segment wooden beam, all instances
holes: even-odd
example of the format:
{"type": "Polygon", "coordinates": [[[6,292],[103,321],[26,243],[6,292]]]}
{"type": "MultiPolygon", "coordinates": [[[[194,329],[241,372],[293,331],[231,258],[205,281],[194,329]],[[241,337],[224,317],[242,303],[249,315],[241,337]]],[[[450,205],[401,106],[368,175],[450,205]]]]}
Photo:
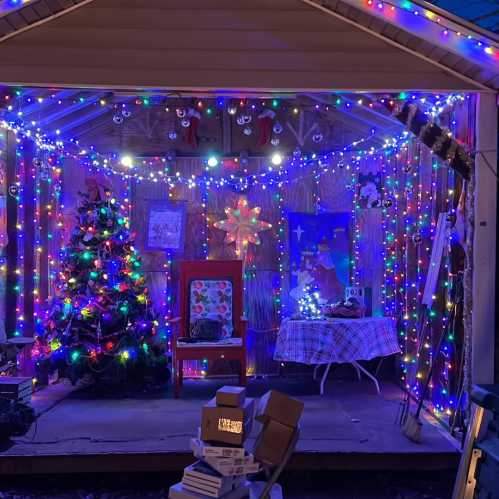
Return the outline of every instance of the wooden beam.
{"type": "Polygon", "coordinates": [[[222,145],[223,153],[229,155],[232,151],[232,123],[231,118],[228,112],[228,108],[229,104],[228,101],[225,101],[223,111],[222,119],[221,123],[222,131],[222,145]]]}
{"type": "Polygon", "coordinates": [[[496,273],[497,203],[497,110],[496,95],[480,94],[477,99],[476,118],[475,198],[474,205],[473,277],[473,307],[472,324],[471,379],[472,383],[494,383],[494,355],[496,327],[495,300],[496,273]]]}
{"type": "Polygon", "coordinates": [[[18,245],[17,224],[17,201],[15,197],[9,193],[10,187],[14,185],[17,181],[16,174],[17,169],[16,156],[16,136],[11,132],[7,130],[6,145],[6,180],[7,198],[6,202],[7,206],[7,231],[8,243],[5,249],[7,271],[6,272],[6,281],[5,304],[6,309],[5,326],[6,334],[8,338],[13,336],[16,329],[16,315],[15,311],[17,306],[17,293],[15,289],[18,284],[18,276],[16,272],[17,264],[18,245]]]}
{"type": "Polygon", "coordinates": [[[24,266],[23,271],[24,293],[24,336],[33,337],[35,324],[34,317],[34,276],[36,268],[35,263],[35,228],[34,223],[36,203],[35,196],[35,168],[34,161],[36,153],[36,146],[32,140],[25,140],[23,143],[24,159],[24,181],[23,190],[24,194],[23,198],[24,210],[24,266]]]}
{"type": "Polygon", "coordinates": [[[62,16],[79,8],[94,1],[95,0],[82,0],[81,2],[58,12],[49,16],[38,21],[28,25],[4,36],[0,39],[0,43],[15,36],[19,34],[32,29],[45,23],[62,16]]]}
{"type": "Polygon", "coordinates": [[[40,235],[40,244],[43,250],[39,258],[39,297],[40,305],[43,306],[48,298],[49,294],[49,263],[48,259],[49,255],[49,232],[53,232],[54,228],[49,226],[48,205],[50,201],[50,185],[47,180],[42,179],[40,183],[39,203],[40,209],[39,227],[40,235]]]}

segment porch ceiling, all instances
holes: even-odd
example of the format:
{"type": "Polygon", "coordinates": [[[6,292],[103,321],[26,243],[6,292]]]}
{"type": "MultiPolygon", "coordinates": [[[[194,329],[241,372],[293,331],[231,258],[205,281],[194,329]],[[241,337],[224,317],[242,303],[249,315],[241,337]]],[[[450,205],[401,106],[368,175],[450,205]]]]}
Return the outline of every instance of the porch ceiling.
{"type": "MultiPolygon", "coordinates": [[[[226,0],[149,0],[138,3],[133,0],[83,0],[79,5],[73,0],[67,0],[68,10],[39,23],[34,28],[20,27],[21,33],[4,32],[4,40],[0,45],[1,82],[7,84],[27,84],[50,87],[66,86],[121,89],[140,88],[209,91],[238,89],[244,91],[267,90],[310,92],[337,90],[361,90],[376,91],[414,89],[423,91],[482,90],[496,86],[497,73],[473,65],[452,57],[444,50],[400,28],[381,21],[372,13],[367,13],[343,0],[324,2],[289,0],[255,0],[249,3],[226,0]]],[[[33,11],[38,2],[28,4],[33,11]]],[[[17,11],[9,15],[22,15],[17,11]]]]}

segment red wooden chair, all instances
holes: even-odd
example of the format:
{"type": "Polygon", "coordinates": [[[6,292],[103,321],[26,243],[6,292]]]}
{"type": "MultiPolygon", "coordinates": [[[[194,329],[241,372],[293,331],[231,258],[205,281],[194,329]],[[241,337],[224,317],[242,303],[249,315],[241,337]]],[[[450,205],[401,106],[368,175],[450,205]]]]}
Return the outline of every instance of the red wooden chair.
{"type": "Polygon", "coordinates": [[[207,260],[205,261],[183,261],[180,265],[180,316],[170,321],[172,325],[172,342],[174,385],[174,395],[178,399],[183,379],[183,360],[199,360],[206,359],[210,361],[221,358],[229,360],[238,360],[240,364],[240,371],[239,382],[242,386],[246,385],[246,330],[247,322],[243,317],[243,294],[242,261],[223,261],[207,260]],[[203,317],[216,318],[223,323],[223,331],[225,338],[219,341],[196,343],[185,343],[177,341],[179,337],[189,337],[195,320],[203,317]]]}

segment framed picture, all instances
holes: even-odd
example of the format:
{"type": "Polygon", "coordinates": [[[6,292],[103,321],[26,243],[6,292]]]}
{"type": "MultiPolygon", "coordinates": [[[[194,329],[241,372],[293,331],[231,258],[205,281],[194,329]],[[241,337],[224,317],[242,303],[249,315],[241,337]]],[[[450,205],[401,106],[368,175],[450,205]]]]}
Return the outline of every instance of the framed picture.
{"type": "Polygon", "coordinates": [[[146,242],[145,246],[147,250],[166,250],[183,251],[184,247],[186,208],[185,203],[175,203],[159,200],[157,201],[150,201],[148,207],[147,221],[146,242]]]}
{"type": "Polygon", "coordinates": [[[359,203],[361,208],[381,208],[382,196],[382,179],[380,173],[359,173],[358,181],[359,187],[359,203]]]}
{"type": "Polygon", "coordinates": [[[336,301],[344,298],[345,287],[349,285],[350,265],[350,213],[323,213],[319,214],[297,213],[289,213],[290,262],[290,293],[291,303],[296,302],[303,296],[305,288],[310,285],[318,288],[322,299],[326,301],[336,301]]]}

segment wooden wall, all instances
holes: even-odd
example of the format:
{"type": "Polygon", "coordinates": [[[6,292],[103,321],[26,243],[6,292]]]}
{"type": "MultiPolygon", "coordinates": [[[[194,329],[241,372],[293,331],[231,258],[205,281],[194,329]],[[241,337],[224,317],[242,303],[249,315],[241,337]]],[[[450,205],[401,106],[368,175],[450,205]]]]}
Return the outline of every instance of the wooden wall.
{"type": "Polygon", "coordinates": [[[7,221],[7,197],[6,160],[7,148],[6,131],[0,128],[0,219],[0,229],[2,233],[0,236],[2,242],[1,255],[1,260],[0,264],[2,268],[0,271],[0,343],[2,343],[7,337],[5,329],[5,302],[6,280],[6,276],[4,264],[5,260],[4,253],[4,244],[6,243],[7,229],[6,223],[7,221]]]}
{"type": "MultiPolygon", "coordinates": [[[[246,309],[249,320],[250,338],[250,370],[259,373],[271,373],[277,371],[278,366],[271,360],[276,332],[279,322],[274,301],[275,283],[279,281],[276,227],[280,217],[275,188],[263,189],[259,186],[253,186],[246,195],[251,206],[262,207],[260,218],[273,224],[273,229],[261,233],[262,244],[258,246],[250,245],[248,256],[250,275],[246,283],[246,309]]],[[[320,195],[320,212],[348,212],[352,211],[353,192],[349,187],[352,175],[350,170],[343,168],[323,175],[318,185],[313,177],[312,170],[297,172],[282,189],[284,214],[291,212],[317,213],[316,196],[320,195]]],[[[167,186],[143,182],[133,186],[133,202],[132,227],[137,231],[137,245],[142,251],[154,301],[159,304],[163,301],[166,279],[164,271],[165,253],[144,251],[144,242],[148,201],[168,198],[167,186]]],[[[381,311],[381,287],[383,279],[381,209],[367,209],[360,212],[359,223],[363,236],[360,256],[362,263],[360,271],[362,285],[373,288],[375,310],[381,311]]],[[[202,213],[202,194],[200,190],[181,186],[173,188],[171,192],[173,201],[187,201],[186,245],[183,254],[175,255],[173,269],[174,276],[173,283],[175,291],[177,266],[180,259],[203,259],[202,248],[205,225],[202,213]]],[[[226,259],[236,258],[234,245],[227,245],[224,241],[225,233],[213,227],[212,223],[225,218],[224,207],[235,207],[239,195],[229,188],[208,191],[207,213],[211,224],[208,228],[209,246],[209,258],[226,259]]],[[[282,293],[284,306],[287,310],[287,294],[289,286],[289,254],[287,224],[285,224],[285,254],[283,262],[285,270],[282,293]]],[[[186,174],[203,172],[204,164],[199,160],[177,159],[177,168],[186,174]]],[[[380,167],[379,160],[370,160],[363,163],[361,170],[377,172],[380,167]]],[[[262,170],[263,160],[253,160],[249,169],[262,170]]],[[[176,304],[176,293],[174,292],[174,308],[176,304]]]]}

